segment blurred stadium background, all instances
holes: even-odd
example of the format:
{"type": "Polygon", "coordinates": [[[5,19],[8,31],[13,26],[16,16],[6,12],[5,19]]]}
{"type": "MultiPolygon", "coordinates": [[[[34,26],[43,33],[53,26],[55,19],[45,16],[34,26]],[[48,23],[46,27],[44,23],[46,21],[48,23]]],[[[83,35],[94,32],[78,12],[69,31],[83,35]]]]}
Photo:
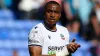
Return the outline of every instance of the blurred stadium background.
{"type": "MultiPolygon", "coordinates": [[[[46,2],[51,1],[49,0],[0,0],[0,56],[29,56],[28,47],[28,34],[32,27],[38,23],[39,23],[43,21],[44,13],[44,8],[43,8],[46,2]]],[[[61,5],[62,9],[62,15],[60,19],[59,24],[64,26],[64,27],[68,28],[68,29],[70,33],[70,40],[73,40],[71,39],[76,38],[76,42],[80,44],[82,46],[73,54],[71,55],[76,56],[100,56],[100,0],[54,0],[56,1],[61,5]]]]}

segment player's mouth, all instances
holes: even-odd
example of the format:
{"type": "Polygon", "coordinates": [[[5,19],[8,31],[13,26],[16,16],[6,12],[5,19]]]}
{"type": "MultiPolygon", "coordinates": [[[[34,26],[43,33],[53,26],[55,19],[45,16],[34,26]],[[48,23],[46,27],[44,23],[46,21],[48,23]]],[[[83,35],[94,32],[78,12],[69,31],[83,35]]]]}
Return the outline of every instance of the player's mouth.
{"type": "Polygon", "coordinates": [[[50,21],[57,21],[53,18],[50,18],[50,21]]]}

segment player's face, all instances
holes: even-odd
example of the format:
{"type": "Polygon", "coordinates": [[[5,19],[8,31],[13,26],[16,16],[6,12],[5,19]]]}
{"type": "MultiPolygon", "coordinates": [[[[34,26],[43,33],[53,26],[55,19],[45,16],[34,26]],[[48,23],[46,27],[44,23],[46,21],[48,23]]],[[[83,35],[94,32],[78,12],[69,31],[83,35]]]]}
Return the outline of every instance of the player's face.
{"type": "Polygon", "coordinates": [[[59,5],[53,4],[48,4],[45,11],[45,21],[49,24],[54,25],[52,24],[56,24],[56,23],[59,19],[61,15],[61,10],[59,5]]]}

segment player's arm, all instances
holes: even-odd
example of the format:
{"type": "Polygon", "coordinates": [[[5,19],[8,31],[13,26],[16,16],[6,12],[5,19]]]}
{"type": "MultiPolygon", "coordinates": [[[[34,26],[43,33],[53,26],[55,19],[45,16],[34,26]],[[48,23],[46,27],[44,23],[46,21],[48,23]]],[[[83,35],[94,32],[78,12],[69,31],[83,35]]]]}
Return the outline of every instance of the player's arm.
{"type": "Polygon", "coordinates": [[[29,46],[29,50],[30,56],[43,56],[41,55],[42,51],[42,48],[39,46],[29,46]]]}

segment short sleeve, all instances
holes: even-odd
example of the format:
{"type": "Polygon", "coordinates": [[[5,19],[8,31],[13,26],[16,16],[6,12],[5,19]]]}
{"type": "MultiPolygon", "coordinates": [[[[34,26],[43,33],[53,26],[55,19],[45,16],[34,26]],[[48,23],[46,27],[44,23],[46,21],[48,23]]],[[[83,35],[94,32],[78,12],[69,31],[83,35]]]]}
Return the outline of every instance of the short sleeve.
{"type": "Polygon", "coordinates": [[[28,38],[28,45],[31,46],[41,46],[41,48],[43,44],[43,40],[40,30],[37,28],[33,28],[30,32],[28,38]]]}

